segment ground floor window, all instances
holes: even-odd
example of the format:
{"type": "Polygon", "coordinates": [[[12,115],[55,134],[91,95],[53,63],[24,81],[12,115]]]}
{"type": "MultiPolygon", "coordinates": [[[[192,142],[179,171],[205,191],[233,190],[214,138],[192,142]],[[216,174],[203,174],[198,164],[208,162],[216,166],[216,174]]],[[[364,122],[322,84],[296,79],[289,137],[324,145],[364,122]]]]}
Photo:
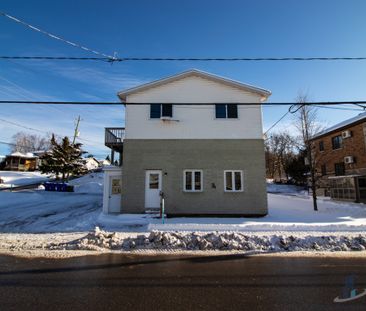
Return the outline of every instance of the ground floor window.
{"type": "Polygon", "coordinates": [[[327,174],[326,165],[327,164],[323,164],[322,166],[321,164],[321,172],[322,176],[325,176],[327,174]]]}
{"type": "Polygon", "coordinates": [[[202,191],[202,183],[203,175],[202,170],[185,170],[184,173],[184,191],[189,192],[198,192],[202,191]]]}
{"type": "Polygon", "coordinates": [[[228,170],[224,171],[224,186],[225,192],[236,192],[243,191],[243,174],[241,170],[228,170]]]}
{"type": "Polygon", "coordinates": [[[335,163],[334,168],[335,166],[335,175],[337,176],[341,176],[345,175],[345,166],[343,162],[339,162],[341,163],[335,163]]]}

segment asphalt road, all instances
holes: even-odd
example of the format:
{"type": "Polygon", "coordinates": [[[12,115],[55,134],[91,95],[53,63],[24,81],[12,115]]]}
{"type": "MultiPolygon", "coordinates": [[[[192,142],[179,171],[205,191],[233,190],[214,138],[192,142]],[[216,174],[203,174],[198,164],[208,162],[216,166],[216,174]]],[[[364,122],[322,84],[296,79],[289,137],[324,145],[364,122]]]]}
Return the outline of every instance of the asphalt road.
{"type": "Polygon", "coordinates": [[[354,275],[354,287],[358,289],[366,288],[366,258],[305,258],[253,257],[241,255],[225,255],[206,257],[113,255],[112,254],[58,260],[40,259],[22,259],[14,257],[0,256],[0,310],[150,310],[307,310],[366,310],[366,296],[349,302],[335,303],[334,298],[338,296],[344,297],[346,280],[350,275],[354,275]]]}

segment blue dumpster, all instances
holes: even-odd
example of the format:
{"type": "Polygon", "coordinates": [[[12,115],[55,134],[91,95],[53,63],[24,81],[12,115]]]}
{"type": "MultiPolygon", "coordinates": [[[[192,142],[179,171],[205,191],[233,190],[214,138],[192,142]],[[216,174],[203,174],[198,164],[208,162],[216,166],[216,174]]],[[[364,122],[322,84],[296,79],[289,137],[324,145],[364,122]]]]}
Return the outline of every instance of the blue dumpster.
{"type": "Polygon", "coordinates": [[[70,185],[67,184],[69,183],[59,182],[46,182],[43,184],[45,188],[45,191],[49,191],[66,192],[73,192],[74,190],[74,186],[70,185]]]}

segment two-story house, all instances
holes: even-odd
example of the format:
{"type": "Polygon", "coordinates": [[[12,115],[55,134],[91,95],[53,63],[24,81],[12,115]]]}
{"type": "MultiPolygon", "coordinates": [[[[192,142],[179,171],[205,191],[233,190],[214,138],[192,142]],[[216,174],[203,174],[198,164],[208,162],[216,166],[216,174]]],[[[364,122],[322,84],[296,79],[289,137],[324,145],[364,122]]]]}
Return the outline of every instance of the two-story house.
{"type": "Polygon", "coordinates": [[[122,154],[122,168],[113,169],[107,177],[105,189],[104,212],[143,213],[147,210],[159,210],[162,192],[165,199],[165,211],[168,216],[196,215],[219,216],[263,216],[267,214],[267,201],[265,175],[264,144],[263,140],[261,102],[267,99],[271,93],[263,89],[197,70],[190,70],[179,74],[120,92],[118,96],[125,105],[125,131],[117,135],[117,129],[107,129],[106,137],[108,146],[119,149],[122,154]],[[121,175],[122,187],[118,178],[118,169],[121,175]],[[118,195],[122,198],[119,204],[118,195]]]}
{"type": "Polygon", "coordinates": [[[317,169],[317,173],[321,176],[320,183],[321,191],[335,199],[362,202],[366,202],[366,113],[362,113],[357,116],[335,125],[315,135],[312,139],[315,155],[317,169]]]}

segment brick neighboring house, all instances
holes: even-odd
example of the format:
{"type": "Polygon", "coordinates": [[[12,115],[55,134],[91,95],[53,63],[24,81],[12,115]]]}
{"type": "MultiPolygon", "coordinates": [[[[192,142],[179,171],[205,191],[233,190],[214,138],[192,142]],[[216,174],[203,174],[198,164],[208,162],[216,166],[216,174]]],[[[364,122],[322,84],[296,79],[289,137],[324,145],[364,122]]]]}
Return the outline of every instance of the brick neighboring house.
{"type": "Polygon", "coordinates": [[[317,134],[312,138],[315,148],[315,155],[317,163],[317,172],[321,175],[319,192],[326,195],[330,195],[332,199],[359,202],[366,202],[366,113],[362,113],[357,116],[339,123],[317,134]]]}

